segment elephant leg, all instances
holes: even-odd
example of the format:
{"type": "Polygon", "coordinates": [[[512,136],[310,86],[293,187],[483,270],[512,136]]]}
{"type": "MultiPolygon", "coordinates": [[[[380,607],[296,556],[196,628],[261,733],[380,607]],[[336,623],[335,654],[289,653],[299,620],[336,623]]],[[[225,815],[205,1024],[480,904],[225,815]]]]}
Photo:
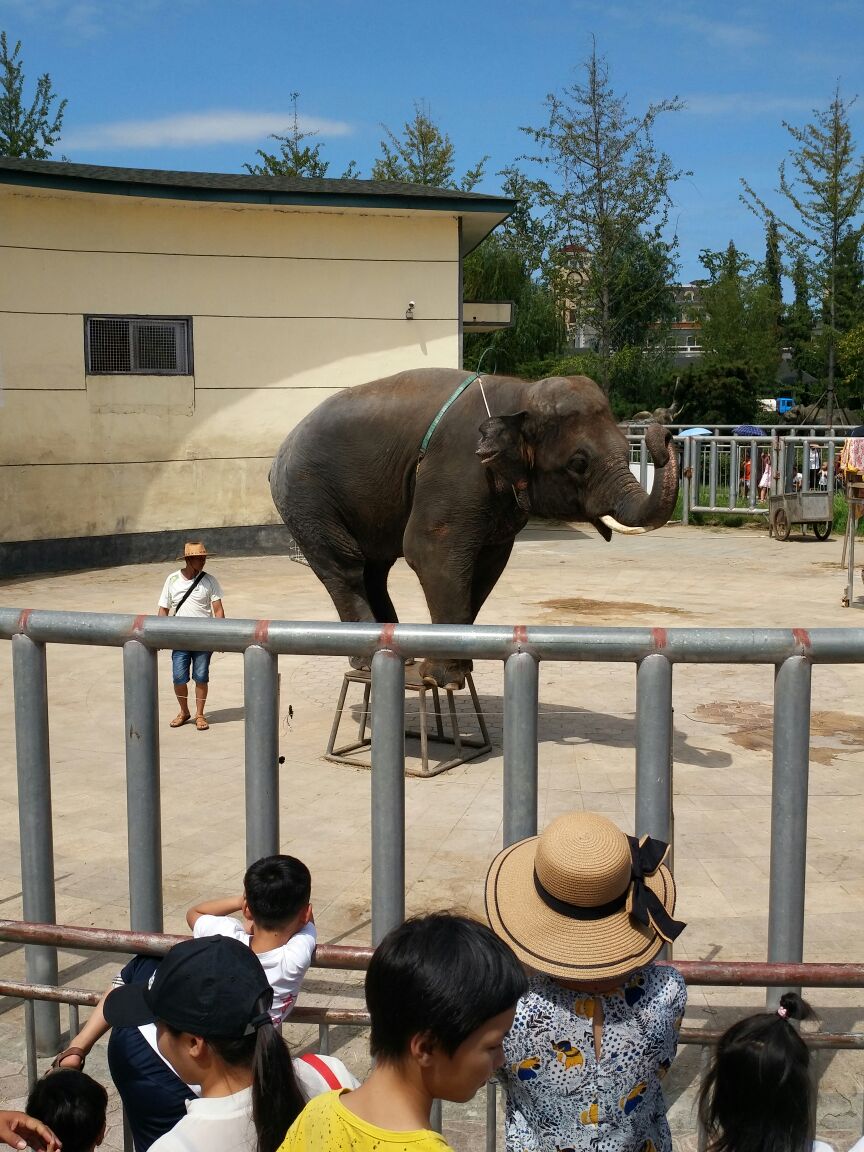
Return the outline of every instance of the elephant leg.
{"type": "Polygon", "coordinates": [[[481,549],[476,560],[471,591],[471,600],[472,622],[477,615],[499,579],[510,557],[513,546],[513,538],[504,542],[487,546],[481,549]]]}
{"type": "Polygon", "coordinates": [[[384,623],[398,623],[398,617],[388,591],[387,584],[389,574],[395,560],[384,562],[375,562],[367,561],[364,570],[364,581],[367,600],[373,612],[376,621],[384,623]]]}
{"type": "MultiPolygon", "coordinates": [[[[455,552],[438,546],[419,549],[410,548],[406,538],[406,559],[420,580],[433,623],[469,624],[473,622],[472,599],[472,579],[475,559],[473,553],[455,552]]],[[[419,665],[419,673],[422,678],[434,681],[441,687],[460,688],[464,686],[465,674],[473,668],[472,662],[467,660],[426,660],[419,665]]]]}

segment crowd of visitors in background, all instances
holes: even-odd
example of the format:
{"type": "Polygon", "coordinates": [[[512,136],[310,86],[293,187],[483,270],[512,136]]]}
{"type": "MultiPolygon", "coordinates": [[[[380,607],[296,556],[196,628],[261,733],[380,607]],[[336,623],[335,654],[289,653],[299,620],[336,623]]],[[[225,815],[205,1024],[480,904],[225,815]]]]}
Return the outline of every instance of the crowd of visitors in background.
{"type": "MultiPolygon", "coordinates": [[[[556,819],[541,835],[510,845],[493,860],[486,878],[486,923],[446,911],[409,919],[389,933],[374,951],[364,980],[374,1067],[361,1085],[340,1060],[311,1054],[292,1058],[278,1028],[293,1008],[316,947],[309,870],[286,854],[267,857],[247,869],[242,896],[198,902],[186,915],[193,935],[158,960],[138,956],[125,967],[76,1036],[30,1093],[26,1113],[0,1113],[0,1139],[16,1148],[92,1152],[105,1136],[107,1093],[82,1069],[93,1044],[110,1029],[109,1065],[139,1152],[442,1152],[450,1148],[430,1123],[434,1100],[466,1102],[494,1076],[506,1093],[506,1152],[672,1152],[662,1081],[675,1057],[688,991],[676,967],[656,962],[660,950],[682,932],[666,844],[649,837],[632,838],[603,816],[578,811],[556,819]]],[[[787,994],[776,1012],[759,1013],[735,1024],[722,1036],[699,1099],[700,1116],[714,1152],[831,1152],[814,1138],[815,1088],[809,1073],[809,1050],[794,1024],[811,1013],[799,996],[787,994]]]]}

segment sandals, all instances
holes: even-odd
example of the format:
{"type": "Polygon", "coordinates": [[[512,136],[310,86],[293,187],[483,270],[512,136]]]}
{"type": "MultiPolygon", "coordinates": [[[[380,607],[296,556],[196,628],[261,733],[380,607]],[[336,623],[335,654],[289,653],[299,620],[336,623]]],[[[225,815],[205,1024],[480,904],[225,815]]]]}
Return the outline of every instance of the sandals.
{"type": "Polygon", "coordinates": [[[198,715],[195,719],[195,726],[198,731],[204,731],[209,729],[209,724],[204,715],[198,715]]]}
{"type": "Polygon", "coordinates": [[[83,1070],[86,1062],[87,1053],[83,1049],[73,1046],[62,1051],[56,1056],[44,1075],[49,1075],[50,1073],[61,1069],[63,1060],[70,1056],[78,1056],[81,1062],[77,1070],[83,1070]]]}
{"type": "Polygon", "coordinates": [[[191,715],[188,713],[184,714],[180,712],[170,723],[170,728],[179,728],[191,720],[191,715]]]}

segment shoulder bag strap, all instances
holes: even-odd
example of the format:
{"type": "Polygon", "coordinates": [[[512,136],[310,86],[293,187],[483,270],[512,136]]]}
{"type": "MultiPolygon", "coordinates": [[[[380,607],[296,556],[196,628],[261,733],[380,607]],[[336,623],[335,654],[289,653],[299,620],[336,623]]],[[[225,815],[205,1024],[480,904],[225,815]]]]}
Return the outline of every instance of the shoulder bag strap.
{"type": "Polygon", "coordinates": [[[340,1090],[343,1086],[333,1071],[321,1057],[316,1054],[307,1053],[302,1055],[298,1058],[312,1067],[325,1081],[331,1090],[340,1090]]]}
{"type": "Polygon", "coordinates": [[[203,569],[197,574],[192,583],[183,596],[174,611],[175,616],[178,614],[180,609],[191,594],[204,575],[203,569]]]}

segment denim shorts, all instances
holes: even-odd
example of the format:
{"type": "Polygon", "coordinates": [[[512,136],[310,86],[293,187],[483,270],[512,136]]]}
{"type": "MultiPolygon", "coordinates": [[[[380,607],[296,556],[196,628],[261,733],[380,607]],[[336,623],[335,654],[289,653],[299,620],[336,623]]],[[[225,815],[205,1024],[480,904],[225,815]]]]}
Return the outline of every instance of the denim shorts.
{"type": "Polygon", "coordinates": [[[196,683],[204,684],[209,682],[209,666],[212,653],[207,652],[172,651],[172,675],[174,684],[186,684],[189,680],[190,663],[192,668],[192,678],[196,683]]]}

